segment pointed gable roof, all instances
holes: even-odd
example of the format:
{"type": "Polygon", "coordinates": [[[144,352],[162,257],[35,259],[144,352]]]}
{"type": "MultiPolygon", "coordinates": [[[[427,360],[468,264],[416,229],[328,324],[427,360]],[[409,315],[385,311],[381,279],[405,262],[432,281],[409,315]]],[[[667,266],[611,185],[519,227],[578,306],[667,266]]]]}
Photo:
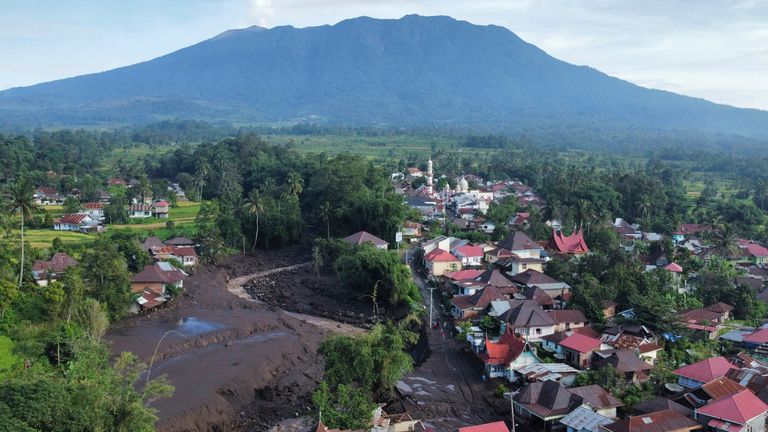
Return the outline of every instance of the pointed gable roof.
{"type": "Polygon", "coordinates": [[[513,252],[521,250],[532,250],[534,249],[539,250],[543,249],[541,246],[521,231],[516,231],[497,244],[497,249],[505,249],[513,252]]]}
{"type": "Polygon", "coordinates": [[[504,288],[514,286],[513,283],[498,270],[496,269],[491,269],[485,271],[478,276],[475,280],[486,285],[504,288]]]}
{"type": "Polygon", "coordinates": [[[561,282],[543,273],[533,269],[529,269],[510,278],[512,281],[522,285],[531,286],[538,285],[557,284],[561,283],[561,282]]]}
{"type": "Polygon", "coordinates": [[[612,365],[616,370],[622,373],[643,373],[653,368],[654,367],[638,357],[633,351],[627,350],[616,350],[609,356],[605,358],[597,360],[594,364],[595,367],[602,367],[608,364],[612,365]]]}
{"type": "Polygon", "coordinates": [[[526,286],[521,292],[522,297],[529,300],[533,300],[541,306],[553,306],[554,302],[553,298],[538,286],[526,286]]]}
{"type": "Polygon", "coordinates": [[[472,426],[463,427],[458,429],[458,432],[510,432],[504,421],[497,421],[499,422],[488,423],[472,426]]]}
{"type": "Polygon", "coordinates": [[[542,418],[560,415],[564,415],[569,413],[582,404],[583,400],[581,397],[574,394],[565,387],[558,383],[553,381],[546,381],[532,383],[522,389],[514,398],[516,402],[537,415],[542,418]]]}
{"type": "Polygon", "coordinates": [[[507,365],[519,357],[521,353],[525,350],[526,344],[525,340],[521,337],[513,333],[507,328],[496,343],[488,339],[485,341],[486,352],[480,356],[482,361],[486,364],[495,365],[507,365]]]}
{"type": "Polygon", "coordinates": [[[511,308],[499,317],[506,322],[514,329],[519,328],[536,327],[553,326],[555,322],[551,315],[542,309],[535,301],[529,300],[524,300],[520,301],[512,300],[510,302],[511,308]]]}
{"type": "Polygon", "coordinates": [[[458,296],[454,296],[451,300],[452,304],[461,310],[473,308],[485,308],[493,301],[504,299],[504,295],[494,286],[488,286],[472,295],[458,296]]]}
{"type": "Polygon", "coordinates": [[[153,248],[163,248],[165,245],[158,237],[150,236],[146,238],[142,244],[142,248],[147,251],[153,248]]]}
{"type": "Polygon", "coordinates": [[[676,369],[673,373],[680,376],[704,383],[704,382],[708,382],[725,375],[733,366],[728,360],[721,356],[710,358],[676,369]]]}
{"type": "Polygon", "coordinates": [[[623,406],[623,403],[613,395],[598,384],[576,387],[571,387],[569,390],[573,393],[583,398],[583,402],[589,404],[593,409],[598,410],[612,408],[623,406]]]}
{"type": "Polygon", "coordinates": [[[570,254],[575,255],[588,253],[589,249],[583,237],[583,231],[581,227],[569,236],[567,236],[560,231],[553,230],[552,239],[549,245],[551,249],[563,254],[570,254]]]}
{"type": "Polygon", "coordinates": [[[370,243],[376,246],[388,246],[389,243],[365,231],[360,231],[349,236],[344,238],[343,240],[352,244],[361,245],[365,243],[370,243]]]}
{"type": "Polygon", "coordinates": [[[768,406],[758,398],[750,390],[743,390],[741,392],[719,398],[702,407],[696,409],[697,416],[701,414],[723,420],[744,425],[756,417],[768,411],[768,406]]]}

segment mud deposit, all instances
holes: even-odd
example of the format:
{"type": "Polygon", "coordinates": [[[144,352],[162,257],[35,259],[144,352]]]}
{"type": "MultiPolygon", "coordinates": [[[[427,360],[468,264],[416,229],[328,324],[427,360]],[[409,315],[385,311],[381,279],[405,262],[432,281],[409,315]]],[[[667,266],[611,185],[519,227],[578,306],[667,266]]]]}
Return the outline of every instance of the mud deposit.
{"type": "MultiPolygon", "coordinates": [[[[323,362],[316,352],[318,346],[328,333],[344,326],[328,322],[321,326],[297,315],[289,315],[276,305],[292,301],[299,305],[289,309],[309,313],[320,310],[312,307],[325,301],[310,299],[327,294],[323,284],[304,286],[307,277],[313,275],[311,268],[271,273],[268,277],[272,293],[263,303],[237,297],[227,290],[227,283],[231,278],[307,262],[306,247],[297,247],[250,257],[233,257],[219,267],[203,268],[185,281],[185,295],[168,308],[140,317],[131,317],[113,326],[107,337],[113,343],[113,352],[132,351],[149,365],[159,340],[165,336],[157,351],[151,371],[151,378],[165,373],[176,389],[174,397],[154,403],[160,414],[158,431],[264,431],[280,420],[305,416],[310,408],[310,393],[322,376],[323,362]]],[[[362,300],[349,321],[366,321],[358,315],[365,314],[362,300]]]]}

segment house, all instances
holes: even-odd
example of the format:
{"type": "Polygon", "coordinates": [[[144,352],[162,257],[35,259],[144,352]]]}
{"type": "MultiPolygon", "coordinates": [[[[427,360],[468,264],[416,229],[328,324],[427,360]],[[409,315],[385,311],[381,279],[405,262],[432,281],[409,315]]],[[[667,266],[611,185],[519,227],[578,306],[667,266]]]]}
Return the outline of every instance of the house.
{"type": "Polygon", "coordinates": [[[508,275],[516,275],[531,269],[542,273],[545,260],[538,258],[522,258],[512,254],[512,257],[501,258],[496,261],[496,266],[503,268],[508,275]]]}
{"type": "Polygon", "coordinates": [[[404,237],[409,238],[422,238],[422,224],[415,222],[408,221],[404,223],[402,231],[404,237]]]}
{"type": "Polygon", "coordinates": [[[50,261],[40,260],[34,262],[32,269],[33,278],[39,286],[47,286],[49,280],[52,281],[58,280],[65,272],[69,268],[78,265],[78,261],[71,257],[65,253],[55,253],[50,261]]]}
{"type": "Polygon", "coordinates": [[[344,238],[343,241],[353,244],[358,245],[366,244],[367,243],[373,245],[375,248],[385,250],[388,248],[389,243],[365,231],[360,231],[356,233],[344,238]]]}
{"type": "Polygon", "coordinates": [[[600,338],[603,342],[611,346],[615,349],[634,350],[643,345],[657,342],[657,338],[653,334],[647,327],[637,324],[620,324],[605,328],[600,338]]]}
{"type": "Polygon", "coordinates": [[[535,301],[529,300],[513,300],[509,302],[511,308],[498,316],[503,328],[509,327],[514,332],[522,335],[530,342],[537,342],[543,337],[555,333],[555,322],[551,315],[542,309],[535,301]]]}
{"type": "Polygon", "coordinates": [[[580,228],[569,236],[567,236],[561,231],[553,230],[552,237],[548,245],[548,248],[556,253],[564,255],[583,255],[589,253],[589,249],[583,237],[583,230],[580,228]]]}
{"type": "Polygon", "coordinates": [[[100,190],[96,193],[98,193],[99,197],[98,201],[103,204],[108,204],[113,196],[108,192],[103,190],[100,190]]]}
{"type": "Polygon", "coordinates": [[[597,413],[612,419],[617,417],[616,409],[624,405],[620,400],[604,389],[599,385],[594,384],[585,386],[573,387],[569,389],[572,393],[582,398],[584,404],[597,413]]]}
{"type": "Polygon", "coordinates": [[[92,219],[96,220],[100,220],[104,218],[104,205],[99,202],[90,202],[82,204],[83,212],[89,215],[92,219]]]}
{"type": "Polygon", "coordinates": [[[484,255],[483,248],[479,246],[475,246],[467,244],[458,247],[451,252],[456,258],[460,259],[463,267],[474,266],[480,266],[484,255]]]}
{"type": "MultiPolygon", "coordinates": [[[[539,259],[543,250],[541,246],[521,231],[515,231],[497,244],[496,249],[509,251],[515,256],[519,258],[534,258],[539,259]]],[[[488,257],[485,259],[491,262],[496,262],[488,259],[488,257]]]]}
{"type": "Polygon", "coordinates": [[[152,209],[153,216],[157,218],[169,218],[169,202],[160,200],[162,201],[157,201],[153,204],[152,209]]]}
{"type": "Polygon", "coordinates": [[[459,428],[457,432],[509,432],[509,429],[503,421],[497,421],[499,422],[488,423],[474,426],[470,426],[459,428]]]}
{"type": "Polygon", "coordinates": [[[675,400],[678,403],[691,409],[700,407],[716,399],[726,396],[735,394],[747,389],[738,383],[726,377],[721,377],[704,384],[700,387],[679,395],[675,400]]]}
{"type": "Polygon", "coordinates": [[[513,217],[510,223],[513,227],[517,227],[518,229],[525,228],[529,225],[528,220],[530,216],[530,212],[518,212],[515,217],[513,217]]]}
{"type": "Polygon", "coordinates": [[[570,292],[570,287],[568,284],[559,281],[537,270],[530,269],[515,275],[511,276],[510,280],[515,283],[521,286],[537,286],[543,290],[549,295],[554,298],[570,292]]]}
{"type": "Polygon", "coordinates": [[[519,292],[513,295],[515,299],[528,300],[532,300],[534,301],[545,310],[551,310],[554,306],[554,299],[538,286],[534,286],[532,287],[525,287],[519,292]]]}
{"type": "Polygon", "coordinates": [[[516,416],[530,421],[530,429],[547,432],[557,429],[559,420],[583,404],[583,398],[573,393],[567,388],[556,382],[547,381],[531,383],[519,391],[513,398],[513,405],[516,416]]]}
{"type": "Polygon", "coordinates": [[[493,301],[504,299],[504,297],[496,287],[492,286],[488,286],[472,295],[454,296],[451,300],[453,316],[460,319],[465,319],[474,317],[480,315],[483,310],[493,301]]]}
{"type": "Polygon", "coordinates": [[[507,278],[499,271],[495,269],[489,269],[481,273],[475,280],[480,283],[487,285],[491,285],[501,289],[505,292],[518,292],[516,285],[507,278]]]}
{"type": "Polygon", "coordinates": [[[739,259],[740,262],[746,262],[755,265],[762,265],[768,263],[768,248],[765,247],[752,241],[740,240],[738,244],[740,254],[739,259]]]}
{"type": "Polygon", "coordinates": [[[162,305],[171,298],[171,291],[183,289],[183,281],[188,274],[166,262],[159,262],[152,265],[145,266],[143,270],[132,277],[130,284],[131,290],[136,296],[136,300],[132,312],[137,313],[146,311],[162,305]]]}
{"type": "Polygon", "coordinates": [[[695,410],[694,417],[702,423],[706,424],[712,431],[735,432],[765,432],[768,415],[768,406],[747,389],[738,393],[721,397],[695,410]]]}
{"type": "Polygon", "coordinates": [[[754,331],[744,336],[742,340],[742,343],[745,348],[752,349],[757,349],[764,345],[764,344],[768,343],[768,329],[762,328],[754,331]]]}
{"type": "Polygon", "coordinates": [[[166,245],[173,246],[194,246],[194,241],[188,238],[184,237],[175,237],[165,242],[166,245]]]}
{"type": "Polygon", "coordinates": [[[193,246],[170,246],[171,250],[171,257],[175,259],[181,263],[185,267],[193,267],[197,265],[199,261],[198,256],[193,246]]]}
{"type": "Polygon", "coordinates": [[[655,343],[649,343],[647,344],[640,345],[637,349],[638,356],[643,360],[652,365],[655,365],[658,357],[658,353],[664,348],[655,343]]]}
{"type": "Polygon", "coordinates": [[[492,341],[486,338],[485,345],[485,352],[479,355],[480,360],[483,362],[485,375],[490,378],[505,378],[510,381],[515,381],[514,370],[532,364],[541,362],[537,356],[531,351],[530,347],[523,337],[506,329],[501,335],[497,341],[492,341]]]}
{"type": "Polygon", "coordinates": [[[577,368],[586,369],[590,367],[592,358],[594,351],[602,349],[602,343],[599,339],[586,335],[578,333],[573,333],[561,340],[558,344],[567,364],[571,365],[577,368]]]}
{"type": "Polygon", "coordinates": [[[564,350],[560,343],[563,340],[575,333],[579,333],[594,338],[599,338],[601,335],[590,327],[586,326],[584,327],[576,328],[566,331],[557,332],[541,338],[541,344],[542,348],[555,354],[557,358],[564,359],[565,355],[564,350]]]}
{"type": "Polygon", "coordinates": [[[676,369],[673,373],[678,376],[678,384],[684,387],[691,389],[697,388],[706,383],[726,375],[726,373],[734,367],[726,358],[719,356],[710,358],[676,369]]]}
{"type": "Polygon", "coordinates": [[[585,406],[580,406],[560,420],[560,423],[567,427],[567,432],[599,432],[599,428],[600,426],[609,424],[614,422],[614,420],[593,411],[585,406]]]}
{"type": "Polygon", "coordinates": [[[610,365],[625,377],[629,382],[636,383],[646,381],[649,377],[648,373],[654,367],[639,358],[633,351],[625,350],[610,350],[606,352],[599,351],[595,352],[595,358],[592,363],[594,368],[601,368],[610,365]]]}
{"type": "Polygon", "coordinates": [[[490,220],[485,220],[480,223],[479,222],[478,228],[482,231],[487,234],[493,234],[496,228],[496,225],[490,220]]]}
{"type": "Polygon", "coordinates": [[[123,187],[127,185],[127,183],[124,179],[120,178],[112,178],[108,180],[107,184],[110,186],[118,186],[123,187]]]}
{"type": "Polygon", "coordinates": [[[40,186],[33,192],[33,198],[36,204],[41,205],[58,205],[62,204],[64,200],[63,196],[59,195],[55,188],[47,186],[40,186]]]}
{"type": "Polygon", "coordinates": [[[129,218],[148,218],[152,216],[152,206],[145,204],[134,204],[129,207],[129,218]]]}
{"type": "Polygon", "coordinates": [[[59,219],[55,219],[53,229],[57,231],[72,231],[83,232],[85,233],[99,230],[99,226],[98,221],[94,220],[92,217],[85,213],[76,213],[74,214],[64,214],[59,219]]]}
{"type": "Polygon", "coordinates": [[[515,377],[521,377],[524,383],[541,382],[550,381],[560,383],[565,386],[569,386],[574,383],[580,371],[564,363],[532,363],[525,366],[514,369],[515,377]]]}
{"type": "Polygon", "coordinates": [[[555,323],[555,332],[570,330],[575,328],[584,327],[589,322],[581,311],[573,309],[560,309],[549,311],[555,323]]]}
{"type": "Polygon", "coordinates": [[[689,329],[697,333],[702,334],[708,339],[715,339],[719,330],[725,322],[730,317],[730,313],[734,307],[723,302],[719,302],[704,308],[691,310],[681,313],[679,317],[682,324],[689,329]]]}
{"type": "Polygon", "coordinates": [[[165,244],[157,237],[152,236],[148,236],[142,243],[142,247],[145,251],[149,251],[154,248],[161,248],[165,246],[165,244]]]}
{"type": "Polygon", "coordinates": [[[646,414],[671,409],[685,416],[692,416],[693,410],[690,409],[667,398],[658,396],[651,399],[646,400],[633,405],[633,411],[640,414],[646,414]]]}
{"type": "Polygon", "coordinates": [[[446,250],[440,249],[435,249],[424,256],[425,267],[426,267],[430,275],[435,276],[441,276],[449,272],[454,272],[462,269],[461,261],[456,257],[446,250]]]}
{"type": "Polygon", "coordinates": [[[668,409],[635,416],[631,416],[607,425],[600,426],[600,431],[611,432],[688,432],[702,429],[700,424],[688,417],[672,409],[668,409]]]}

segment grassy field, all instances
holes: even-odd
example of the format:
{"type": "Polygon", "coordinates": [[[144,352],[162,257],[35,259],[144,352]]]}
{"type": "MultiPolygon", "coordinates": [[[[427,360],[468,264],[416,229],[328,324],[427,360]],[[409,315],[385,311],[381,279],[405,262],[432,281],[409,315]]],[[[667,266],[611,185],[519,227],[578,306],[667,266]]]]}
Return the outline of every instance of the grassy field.
{"type": "MultiPolygon", "coordinates": [[[[25,241],[29,243],[32,248],[49,248],[54,238],[58,237],[64,243],[69,243],[85,241],[93,238],[93,236],[86,234],[76,232],[56,231],[52,229],[25,229],[25,241]]],[[[14,230],[14,235],[19,236],[19,230],[14,230]]]]}
{"type": "Polygon", "coordinates": [[[19,360],[12,352],[13,342],[11,339],[6,336],[0,336],[0,376],[3,376],[3,371],[9,369],[17,364],[19,360]]]}
{"type": "MultiPolygon", "coordinates": [[[[139,223],[118,224],[108,225],[108,231],[125,230],[147,234],[151,231],[156,235],[163,237],[169,234],[166,225],[167,221],[173,221],[177,230],[194,231],[195,219],[200,208],[200,203],[194,202],[180,202],[177,207],[170,208],[169,219],[147,219],[139,223]]],[[[95,235],[64,231],[56,231],[52,229],[26,229],[25,238],[33,248],[49,248],[54,238],[58,237],[63,243],[69,243],[87,241],[93,239],[95,235]]],[[[19,230],[14,230],[15,235],[19,236],[19,230]]]]}

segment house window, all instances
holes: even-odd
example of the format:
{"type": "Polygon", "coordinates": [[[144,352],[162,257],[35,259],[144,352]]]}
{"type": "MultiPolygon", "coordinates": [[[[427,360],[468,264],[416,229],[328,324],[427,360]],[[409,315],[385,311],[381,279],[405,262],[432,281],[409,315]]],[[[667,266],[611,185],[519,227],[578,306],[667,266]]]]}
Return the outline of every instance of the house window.
{"type": "Polygon", "coordinates": [[[537,328],[535,329],[536,333],[537,334],[541,334],[542,330],[541,332],[541,328],[537,328]]]}
{"type": "Polygon", "coordinates": [[[527,264],[525,262],[524,264],[523,262],[522,267],[524,270],[528,268],[527,264]]]}

